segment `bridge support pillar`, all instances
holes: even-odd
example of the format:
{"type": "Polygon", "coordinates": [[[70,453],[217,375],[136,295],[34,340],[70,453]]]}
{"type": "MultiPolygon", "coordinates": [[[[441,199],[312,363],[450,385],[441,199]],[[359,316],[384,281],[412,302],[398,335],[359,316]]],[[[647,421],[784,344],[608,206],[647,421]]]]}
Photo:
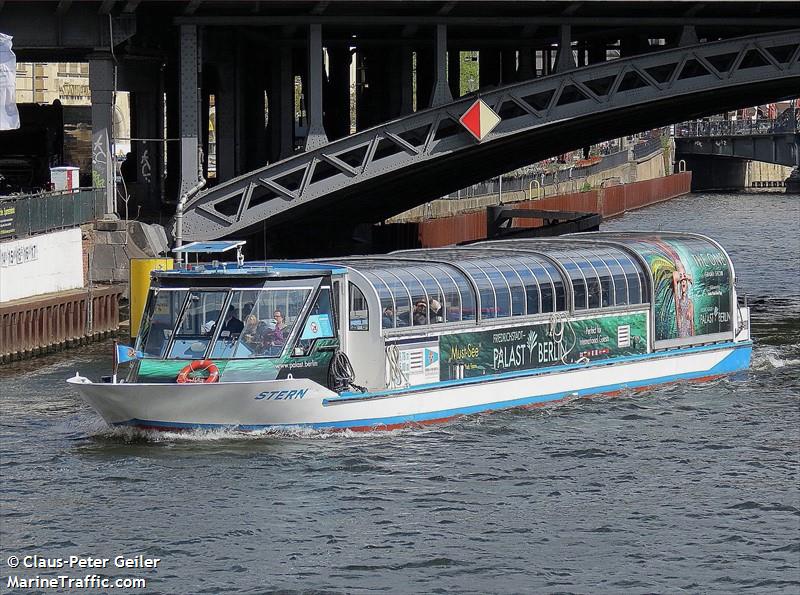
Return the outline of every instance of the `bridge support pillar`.
{"type": "Polygon", "coordinates": [[[193,25],[181,25],[180,30],[180,161],[180,191],[182,195],[195,186],[199,178],[199,121],[200,99],[198,86],[200,69],[198,35],[197,26],[193,25]]]}
{"type": "Polygon", "coordinates": [[[293,154],[294,128],[294,82],[292,72],[292,55],[291,48],[282,45],[279,50],[273,53],[270,66],[271,72],[269,103],[270,114],[268,124],[268,128],[270,140],[270,161],[279,161],[293,154]]]}
{"type": "Polygon", "coordinates": [[[241,166],[240,153],[240,144],[237,140],[237,132],[240,128],[240,111],[236,109],[242,101],[242,96],[240,86],[240,75],[237,71],[237,62],[236,57],[241,53],[238,48],[239,41],[227,32],[220,37],[220,45],[217,49],[217,57],[216,62],[219,81],[215,96],[215,114],[217,153],[216,162],[217,178],[221,181],[228,180],[236,176],[241,166]]]}
{"type": "Polygon", "coordinates": [[[594,42],[589,44],[587,50],[587,61],[588,65],[602,63],[606,61],[606,53],[607,49],[604,40],[599,42],[594,42]]]}
{"type": "Polygon", "coordinates": [[[325,107],[325,129],[330,140],[346,137],[350,132],[350,74],[351,54],[348,47],[328,47],[329,73],[323,97],[323,103],[325,107]]]}
{"type": "Polygon", "coordinates": [[[264,96],[267,85],[268,73],[267,66],[263,52],[259,52],[257,46],[243,43],[240,46],[238,64],[247,64],[247,69],[241,71],[240,80],[240,97],[238,101],[237,110],[240,114],[241,125],[236,128],[241,138],[239,139],[241,161],[240,170],[237,175],[266,165],[268,161],[267,138],[265,123],[265,101],[264,96]]]}
{"type": "Polygon", "coordinates": [[[523,48],[519,51],[518,80],[523,81],[531,79],[535,77],[535,57],[531,48],[523,48]]]}
{"type": "Polygon", "coordinates": [[[308,75],[306,83],[306,105],[308,116],[308,133],[306,137],[305,146],[306,151],[320,147],[328,142],[323,123],[323,100],[322,96],[323,84],[323,59],[321,25],[312,23],[309,27],[308,50],[308,75]]]}
{"type": "Polygon", "coordinates": [[[446,25],[436,25],[435,38],[435,60],[436,68],[435,73],[434,88],[432,93],[431,106],[436,106],[445,104],[453,101],[447,80],[447,29],[446,25]]]}
{"type": "Polygon", "coordinates": [[[792,171],[790,175],[785,181],[785,185],[786,193],[795,194],[800,194],[800,167],[795,167],[792,171]]]}
{"type": "Polygon", "coordinates": [[[448,85],[453,99],[458,99],[461,95],[460,85],[461,71],[461,54],[460,49],[455,49],[451,48],[448,52],[447,60],[448,64],[448,85]]]}
{"type": "Polygon", "coordinates": [[[403,77],[410,75],[411,65],[411,55],[403,48],[368,48],[359,53],[366,84],[359,90],[357,102],[357,118],[359,131],[400,116],[404,109],[403,88],[407,85],[413,88],[412,82],[403,77]]]}
{"type": "Polygon", "coordinates": [[[554,72],[560,73],[577,68],[573,54],[571,36],[571,29],[570,25],[561,25],[559,31],[559,45],[554,72]]]}
{"type": "Polygon", "coordinates": [[[552,74],[553,70],[553,66],[552,51],[549,49],[543,49],[538,53],[537,62],[537,69],[541,71],[541,76],[546,76],[552,74]]]}
{"type": "Polygon", "coordinates": [[[89,59],[89,78],[92,102],[92,187],[105,189],[105,209],[106,215],[116,213],[114,156],[112,152],[112,138],[114,75],[114,65],[110,54],[92,54],[89,59]]]}
{"type": "Polygon", "coordinates": [[[407,45],[400,46],[400,68],[399,72],[400,80],[400,115],[412,114],[413,110],[414,92],[413,69],[413,50],[407,45]]]}
{"type": "MultiPolygon", "coordinates": [[[[790,175],[785,181],[786,192],[793,194],[800,194],[800,134],[794,134],[794,142],[790,144],[790,151],[794,154],[795,166],[790,175]]],[[[797,122],[795,109],[793,106],[791,115],[794,121],[797,122]]]]}
{"type": "Polygon", "coordinates": [[[649,50],[649,46],[646,39],[645,39],[640,35],[629,35],[620,39],[620,58],[626,58],[645,53],[649,50]]]}
{"type": "Polygon", "coordinates": [[[482,48],[479,52],[479,61],[478,65],[479,71],[479,82],[480,88],[499,86],[502,78],[502,58],[500,50],[492,48],[482,48]]]}
{"type": "Polygon", "coordinates": [[[136,91],[131,93],[131,134],[132,138],[149,139],[141,141],[131,141],[131,150],[135,163],[135,174],[132,181],[126,180],[128,192],[135,196],[136,204],[151,212],[159,212],[161,205],[160,189],[162,166],[162,144],[154,139],[163,138],[163,113],[158,93],[151,91],[136,91]]]}
{"type": "Polygon", "coordinates": [[[699,42],[695,27],[691,25],[686,25],[682,28],[679,40],[678,45],[681,46],[697,45],[699,42]]]}
{"type": "Polygon", "coordinates": [[[513,83],[517,81],[517,50],[501,50],[501,84],[505,85],[513,83]]]}

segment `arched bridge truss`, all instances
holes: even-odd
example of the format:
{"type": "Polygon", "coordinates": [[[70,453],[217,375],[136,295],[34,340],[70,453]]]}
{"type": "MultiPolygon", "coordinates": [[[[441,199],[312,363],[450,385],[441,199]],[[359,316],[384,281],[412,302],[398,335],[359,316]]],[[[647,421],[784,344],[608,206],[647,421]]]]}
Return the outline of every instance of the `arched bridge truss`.
{"type": "Polygon", "coordinates": [[[195,197],[187,205],[184,218],[184,239],[215,239],[275,227],[302,215],[323,224],[341,219],[375,222],[446,193],[552,155],[641,129],[800,94],[800,29],[683,47],[611,61],[477,93],[503,120],[479,143],[457,121],[476,98],[475,94],[383,124],[242,175],[195,197]]]}

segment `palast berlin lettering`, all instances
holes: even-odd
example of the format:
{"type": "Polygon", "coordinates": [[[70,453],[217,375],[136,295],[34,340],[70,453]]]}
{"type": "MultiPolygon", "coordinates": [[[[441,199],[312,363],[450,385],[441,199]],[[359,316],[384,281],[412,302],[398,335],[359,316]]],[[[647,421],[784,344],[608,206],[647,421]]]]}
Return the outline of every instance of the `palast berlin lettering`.
{"type": "Polygon", "coordinates": [[[440,380],[449,380],[462,377],[466,378],[512,371],[533,369],[561,364],[572,364],[646,352],[647,326],[647,316],[645,312],[610,315],[586,319],[567,320],[518,326],[512,329],[490,330],[444,335],[439,338],[441,362],[440,380]]]}

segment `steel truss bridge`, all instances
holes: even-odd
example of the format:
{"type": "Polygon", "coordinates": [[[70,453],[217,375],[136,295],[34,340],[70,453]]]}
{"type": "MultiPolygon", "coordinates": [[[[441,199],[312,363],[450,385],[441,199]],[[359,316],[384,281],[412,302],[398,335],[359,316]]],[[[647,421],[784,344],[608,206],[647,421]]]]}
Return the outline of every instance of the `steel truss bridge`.
{"type": "Polygon", "coordinates": [[[800,109],[794,106],[784,111],[780,118],[772,120],[704,121],[689,122],[676,126],[676,158],[695,156],[709,156],[758,161],[787,166],[800,167],[800,109]]]}
{"type": "Polygon", "coordinates": [[[242,175],[200,194],[188,203],[184,221],[184,239],[209,239],[244,235],[265,231],[285,231],[292,221],[290,234],[315,234],[354,222],[375,222],[458,189],[533,162],[609,138],[729,110],[800,95],[800,29],[686,46],[587,66],[481,92],[379,125],[242,175]],[[503,119],[483,141],[477,142],[457,121],[478,96],[503,119]]]}

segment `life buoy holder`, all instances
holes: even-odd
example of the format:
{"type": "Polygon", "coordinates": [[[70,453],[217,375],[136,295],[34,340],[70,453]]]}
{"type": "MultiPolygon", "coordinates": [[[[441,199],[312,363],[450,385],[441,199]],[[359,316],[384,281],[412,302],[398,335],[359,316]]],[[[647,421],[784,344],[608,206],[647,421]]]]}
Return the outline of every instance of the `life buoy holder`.
{"type": "Polygon", "coordinates": [[[194,360],[184,367],[179,373],[176,378],[176,383],[211,383],[218,382],[219,378],[219,367],[210,360],[194,360]],[[190,376],[190,374],[198,371],[205,371],[209,373],[205,378],[195,378],[190,376]]]}

